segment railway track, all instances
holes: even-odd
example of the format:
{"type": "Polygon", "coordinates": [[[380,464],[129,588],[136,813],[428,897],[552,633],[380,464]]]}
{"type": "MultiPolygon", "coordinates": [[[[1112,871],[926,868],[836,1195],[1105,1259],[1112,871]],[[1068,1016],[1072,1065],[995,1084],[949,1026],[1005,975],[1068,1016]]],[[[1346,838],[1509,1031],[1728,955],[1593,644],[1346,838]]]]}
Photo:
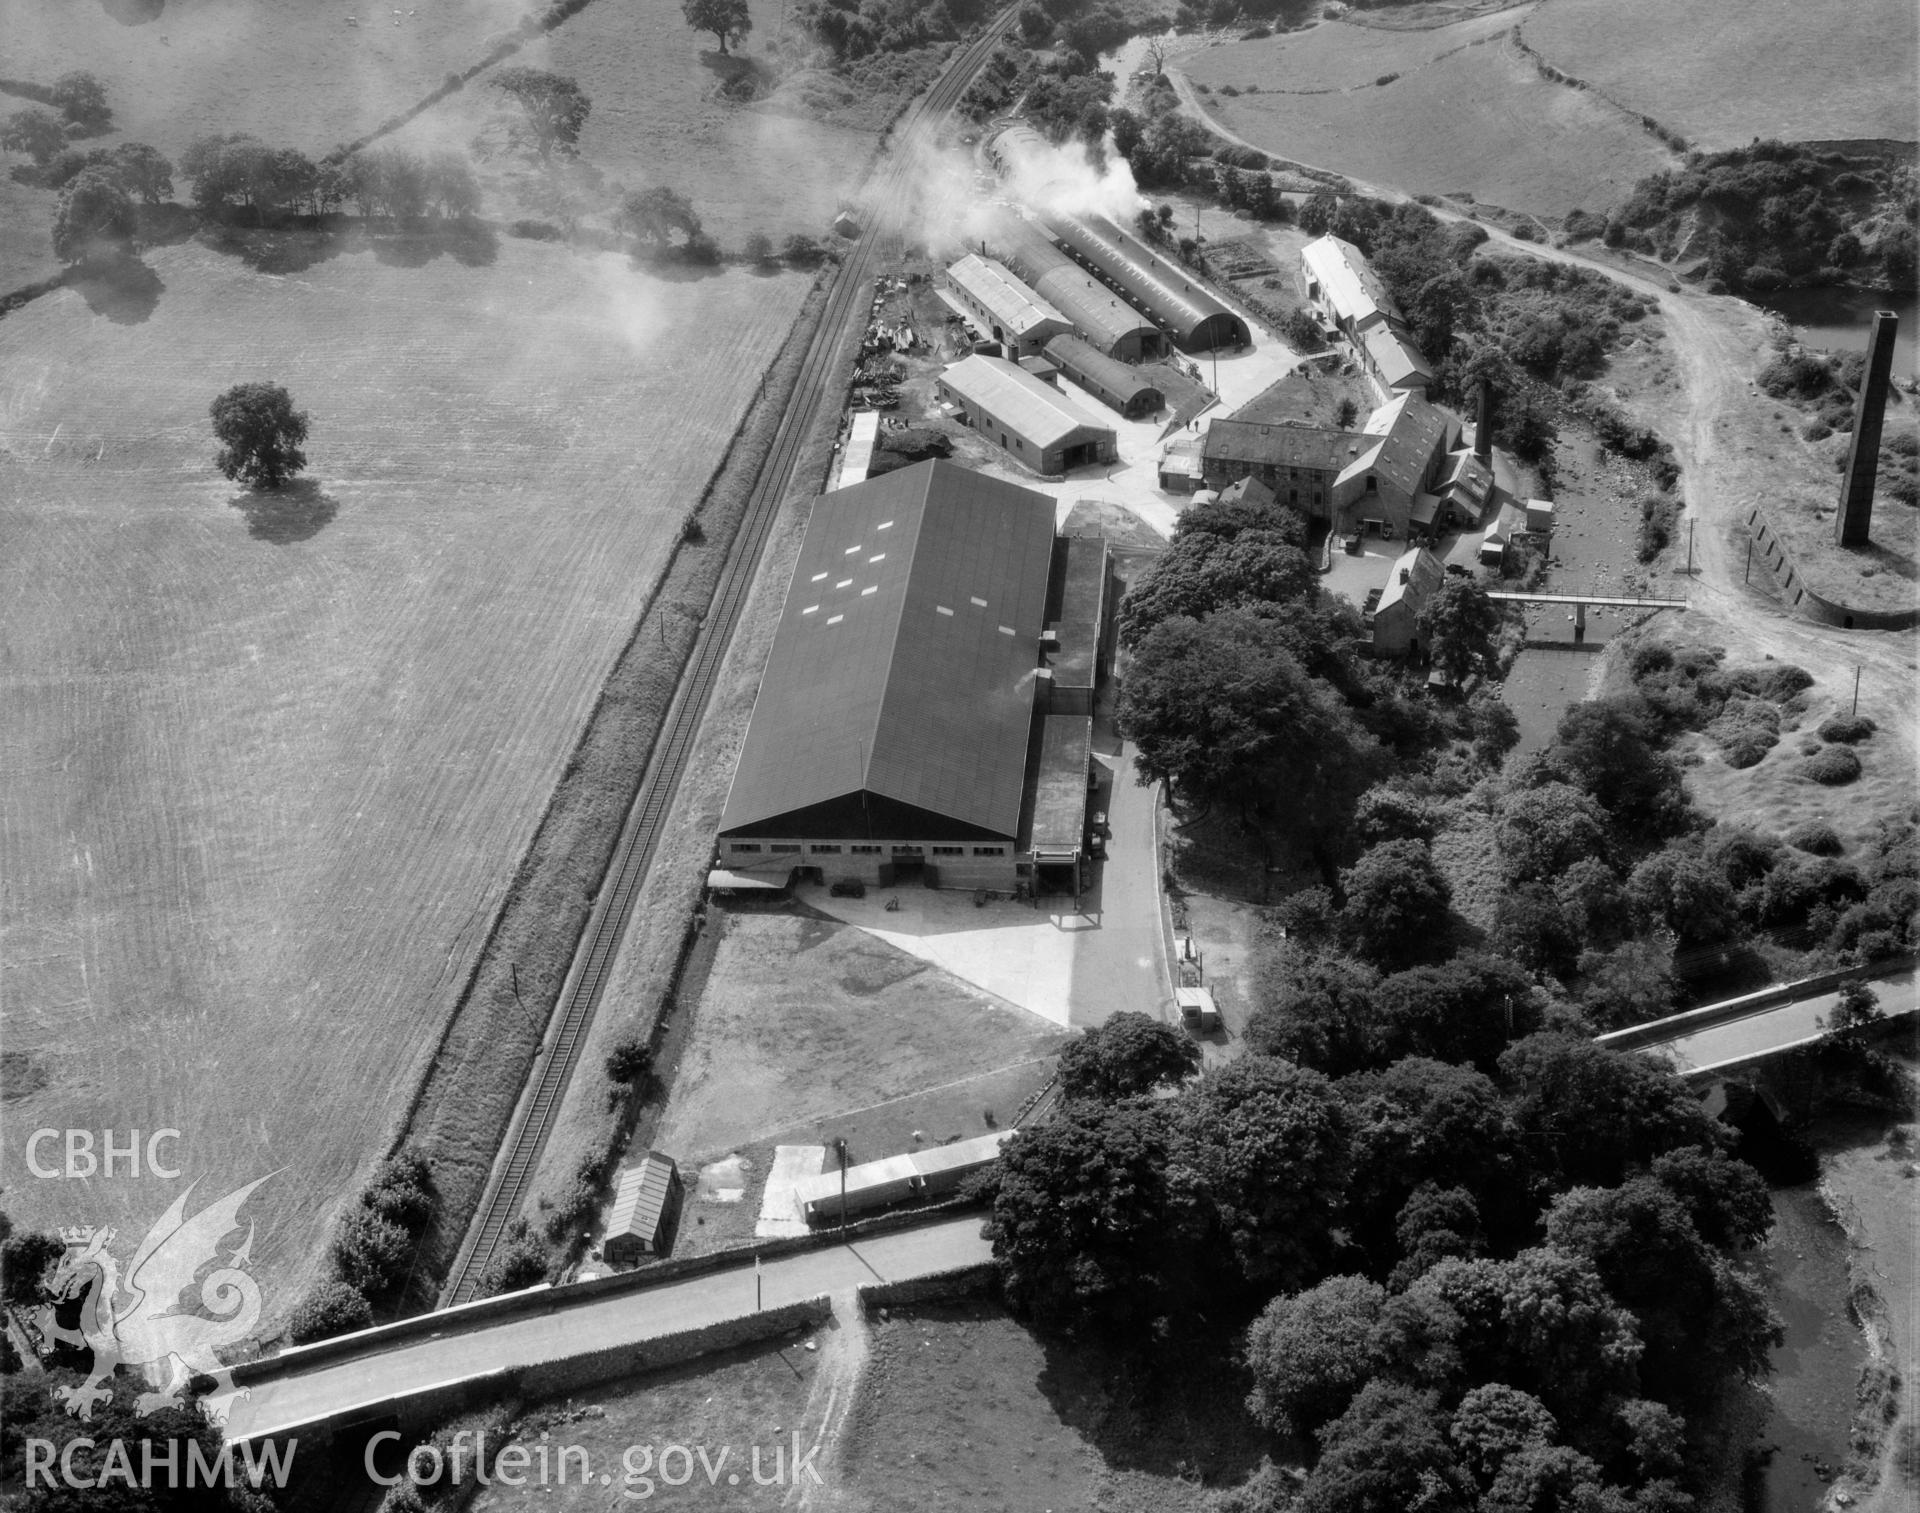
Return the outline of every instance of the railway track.
{"type": "Polygon", "coordinates": [[[753,490],[676,695],[627,819],[553,1015],[548,1034],[477,1212],[440,1295],[441,1308],[472,1300],[512,1218],[518,1212],[559,1110],[693,749],[708,704],[782,501],[796,480],[799,462],[825,406],[845,390],[849,375],[840,370],[837,355],[851,322],[865,320],[877,268],[899,257],[903,239],[894,215],[905,201],[916,149],[939,127],[1014,22],[1011,7],[960,50],[895,131],[893,145],[863,198],[868,228],[834,278],[791,399],[753,490]]]}

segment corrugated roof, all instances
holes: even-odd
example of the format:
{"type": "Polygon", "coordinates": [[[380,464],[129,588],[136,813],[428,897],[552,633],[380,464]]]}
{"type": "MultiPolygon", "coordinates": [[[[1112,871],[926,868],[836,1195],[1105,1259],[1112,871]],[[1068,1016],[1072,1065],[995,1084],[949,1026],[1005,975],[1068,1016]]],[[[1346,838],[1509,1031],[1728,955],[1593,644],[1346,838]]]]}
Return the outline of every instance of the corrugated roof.
{"type": "Polygon", "coordinates": [[[1058,648],[1050,658],[1055,688],[1092,689],[1095,685],[1107,590],[1109,554],[1103,537],[1068,537],[1056,544],[1057,572],[1053,575],[1059,587],[1059,602],[1050,619],[1059,639],[1058,648]]]}
{"type": "Polygon", "coordinates": [[[1202,453],[1208,461],[1308,468],[1337,473],[1349,465],[1363,448],[1372,446],[1353,432],[1288,424],[1269,424],[1222,418],[1209,422],[1202,453]]]}
{"type": "Polygon", "coordinates": [[[1252,338],[1244,320],[1197,281],[1191,273],[1161,256],[1104,217],[1057,214],[1045,216],[1044,225],[1057,242],[1086,261],[1102,278],[1122,291],[1133,304],[1158,320],[1183,348],[1245,344],[1252,338]]]}
{"type": "Polygon", "coordinates": [[[1161,391],[1130,365],[1108,356],[1078,336],[1068,334],[1053,337],[1045,345],[1044,351],[1071,379],[1089,381],[1087,386],[1104,389],[1120,399],[1122,409],[1143,398],[1150,399],[1156,404],[1165,402],[1161,391]]]}
{"type": "Polygon", "coordinates": [[[1081,411],[1067,397],[1013,363],[977,353],[944,370],[939,381],[969,405],[975,405],[1044,451],[1060,446],[1081,433],[1100,433],[1112,439],[1114,432],[1081,411]]]}
{"type": "Polygon", "coordinates": [[[641,1164],[621,1173],[607,1231],[607,1238],[632,1235],[652,1245],[671,1192],[675,1171],[673,1160],[658,1152],[651,1152],[641,1164]]]}
{"type": "Polygon", "coordinates": [[[870,793],[1007,838],[1016,836],[1054,529],[1052,498],[943,461],[912,466],[816,499],[723,815],[722,834],[770,834],[765,822],[852,794],[870,793]]]}
{"type": "Polygon", "coordinates": [[[988,231],[988,242],[1046,300],[1061,311],[1073,326],[1103,351],[1110,353],[1125,345],[1151,344],[1159,339],[1158,328],[1062,252],[1040,230],[1008,212],[995,217],[988,231]]]}
{"type": "Polygon", "coordinates": [[[1071,324],[1065,315],[1041,298],[999,263],[976,254],[970,254],[950,266],[947,271],[951,281],[963,289],[991,313],[994,319],[1017,337],[1023,337],[1049,324],[1064,328],[1071,324]]]}

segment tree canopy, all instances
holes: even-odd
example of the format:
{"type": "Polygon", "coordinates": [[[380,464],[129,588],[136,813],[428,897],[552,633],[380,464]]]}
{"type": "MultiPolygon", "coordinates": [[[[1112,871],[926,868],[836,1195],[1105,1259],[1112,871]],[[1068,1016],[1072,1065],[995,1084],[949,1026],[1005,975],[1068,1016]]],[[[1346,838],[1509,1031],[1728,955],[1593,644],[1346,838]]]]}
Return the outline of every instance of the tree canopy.
{"type": "Polygon", "coordinates": [[[642,244],[658,248],[672,246],[673,235],[678,233],[684,243],[692,243],[702,236],[702,223],[690,200],[671,188],[656,186],[627,194],[614,218],[616,228],[633,234],[642,244]]]}
{"type": "Polygon", "coordinates": [[[112,177],[101,171],[89,168],[71,181],[62,193],[51,232],[54,254],[67,264],[80,264],[123,253],[130,247],[136,225],[136,212],[129,196],[112,177]]]}
{"type": "Polygon", "coordinates": [[[1419,633],[1430,650],[1434,666],[1457,686],[1473,674],[1490,674],[1496,669],[1498,660],[1496,641],[1504,617],[1501,605],[1490,598],[1480,583],[1448,574],[1422,607],[1416,620],[1419,633]]]}
{"type": "Polygon", "coordinates": [[[580,135],[591,111],[591,101],[573,78],[520,64],[495,71],[490,84],[510,97],[520,107],[521,115],[509,124],[509,139],[513,145],[545,162],[557,154],[564,157],[575,156],[580,135]]]}
{"type": "Polygon", "coordinates": [[[1375,965],[1391,969],[1445,954],[1452,889],[1435,864],[1427,844],[1414,838],[1382,841],[1366,850],[1353,866],[1340,875],[1346,901],[1342,920],[1351,948],[1375,965]]]}
{"type": "Polygon", "coordinates": [[[1278,1433],[1307,1437],[1344,1412],[1362,1387],[1386,1364],[1376,1331],[1387,1292],[1376,1283],[1354,1276],[1333,1276],[1299,1293],[1273,1299],[1248,1329],[1245,1358],[1254,1383],[1247,1405],[1257,1421],[1278,1433]]]}
{"type": "Polygon", "coordinates": [[[747,0],[682,0],[683,17],[694,31],[711,33],[716,37],[719,53],[728,54],[729,44],[739,44],[752,29],[752,21],[747,0]]]}
{"type": "Polygon", "coordinates": [[[1181,1082],[1200,1067],[1200,1049],[1179,1029],[1140,1012],[1122,1011],[1067,1045],[1061,1054],[1058,1073],[1066,1096],[1112,1101],[1149,1093],[1157,1087],[1181,1082]]]}
{"type": "Polygon", "coordinates": [[[280,385],[264,382],[238,384],[218,397],[211,406],[214,433],[221,446],[215,462],[226,476],[257,488],[276,489],[307,465],[301,446],[308,436],[308,416],[294,409],[290,393],[280,385]]]}

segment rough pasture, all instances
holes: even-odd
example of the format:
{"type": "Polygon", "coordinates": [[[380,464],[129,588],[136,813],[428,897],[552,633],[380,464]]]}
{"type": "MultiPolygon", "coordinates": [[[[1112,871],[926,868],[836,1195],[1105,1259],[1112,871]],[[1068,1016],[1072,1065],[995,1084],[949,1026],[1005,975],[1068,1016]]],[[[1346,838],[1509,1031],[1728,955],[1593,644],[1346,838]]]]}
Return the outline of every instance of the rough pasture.
{"type": "Polygon", "coordinates": [[[190,141],[209,133],[245,132],[314,154],[355,138],[384,118],[429,94],[446,76],[475,62],[532,8],[521,0],[442,0],[402,7],[351,0],[176,0],[154,21],[129,27],[114,20],[96,0],[6,0],[6,76],[44,83],[73,68],[91,71],[105,84],[119,134],[150,143],[174,158],[190,141]]]}
{"type": "Polygon", "coordinates": [[[1600,211],[1622,200],[1641,176],[1672,165],[1677,159],[1626,114],[1584,92],[1548,81],[1502,37],[1516,11],[1432,31],[1390,32],[1332,23],[1300,35],[1208,49],[1173,65],[1214,92],[1200,98],[1205,110],[1231,132],[1274,154],[1418,193],[1468,192],[1483,202],[1556,217],[1576,207],[1600,211]],[[1219,92],[1229,84],[1243,92],[1234,97],[1219,92]],[[1374,81],[1394,72],[1400,76],[1381,86],[1374,81]]]}
{"type": "Polygon", "coordinates": [[[1870,138],[1912,141],[1915,136],[1914,80],[1920,65],[1920,14],[1908,0],[1849,0],[1844,4],[1813,4],[1790,0],[1543,0],[1523,25],[1524,40],[1564,73],[1587,81],[1634,110],[1650,115],[1706,151],[1742,146],[1758,136],[1811,141],[1870,138]]]}
{"type": "Polygon", "coordinates": [[[322,1228],[381,1152],[602,682],[807,284],[798,274],[658,283],[618,258],[506,240],[486,267],[358,250],[276,279],[191,242],[147,254],[158,287],[130,304],[93,291],[56,291],[0,322],[0,746],[7,1043],[47,1084],[6,1107],[6,1205],[23,1224],[112,1222],[136,1238],[178,1191],[173,1183],[23,1181],[21,1141],[36,1127],[180,1128],[177,1162],[208,1197],[274,1170],[255,1203],[269,1314],[286,1305],[319,1259],[322,1228]],[[213,471],[207,403],[229,383],[264,377],[285,383],[312,417],[309,484],[279,502],[249,498],[213,471]]]}
{"type": "MultiPolygon", "coordinates": [[[[777,113],[766,105],[731,102],[720,96],[712,36],[695,33],[685,24],[679,0],[602,0],[523,48],[513,61],[574,76],[594,103],[579,145],[582,157],[630,190],[663,183],[691,197],[708,230],[733,247],[752,232],[824,234],[841,198],[855,188],[877,143],[877,135],[777,113]]],[[[464,145],[499,108],[497,92],[483,88],[485,74],[393,138],[408,146],[464,145]]],[[[779,9],[767,0],[753,6],[756,28],[738,57],[765,60],[760,38],[775,31],[779,9]]]]}

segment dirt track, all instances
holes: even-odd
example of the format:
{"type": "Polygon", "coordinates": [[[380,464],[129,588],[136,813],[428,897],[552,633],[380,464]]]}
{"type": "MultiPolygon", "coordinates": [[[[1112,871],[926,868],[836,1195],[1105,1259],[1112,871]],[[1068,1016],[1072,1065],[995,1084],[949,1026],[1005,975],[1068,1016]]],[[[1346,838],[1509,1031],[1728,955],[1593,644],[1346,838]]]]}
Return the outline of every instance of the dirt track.
{"type": "MultiPolygon", "coordinates": [[[[1657,301],[1680,372],[1680,395],[1670,408],[1644,417],[1672,444],[1683,469],[1682,492],[1693,527],[1696,573],[1690,588],[1689,630],[1737,651],[1744,661],[1770,656],[1802,665],[1831,695],[1851,687],[1856,666],[1861,672],[1861,703],[1895,744],[1901,770],[1915,772],[1915,649],[1911,633],[1841,631],[1790,615],[1767,593],[1742,583],[1746,552],[1745,510],[1766,485],[1766,463],[1739,443],[1754,421],[1748,409],[1760,403],[1751,378],[1766,342],[1767,317],[1743,300],[1672,288],[1665,269],[1641,270],[1623,261],[1515,239],[1496,227],[1474,220],[1502,250],[1595,270],[1657,301]]],[[[1186,110],[1223,139],[1258,148],[1226,129],[1205,110],[1183,75],[1169,74],[1186,110]]],[[[1408,202],[1413,197],[1394,187],[1348,177],[1358,193],[1391,202],[1408,202]]],[[[1428,207],[1441,219],[1463,221],[1469,217],[1443,206],[1428,207]]]]}

